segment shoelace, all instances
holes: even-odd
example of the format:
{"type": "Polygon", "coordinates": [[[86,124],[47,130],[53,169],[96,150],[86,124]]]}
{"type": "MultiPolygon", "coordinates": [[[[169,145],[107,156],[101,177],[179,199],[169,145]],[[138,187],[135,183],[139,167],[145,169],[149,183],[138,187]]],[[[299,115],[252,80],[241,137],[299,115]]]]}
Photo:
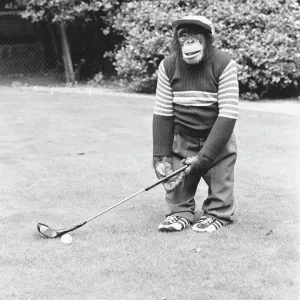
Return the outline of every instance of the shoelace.
{"type": "Polygon", "coordinates": [[[181,217],[175,216],[168,216],[167,219],[167,221],[173,222],[177,222],[180,218],[181,217]]]}
{"type": "Polygon", "coordinates": [[[202,223],[201,221],[201,224],[206,225],[208,225],[214,222],[215,218],[211,217],[207,217],[202,223]]]}

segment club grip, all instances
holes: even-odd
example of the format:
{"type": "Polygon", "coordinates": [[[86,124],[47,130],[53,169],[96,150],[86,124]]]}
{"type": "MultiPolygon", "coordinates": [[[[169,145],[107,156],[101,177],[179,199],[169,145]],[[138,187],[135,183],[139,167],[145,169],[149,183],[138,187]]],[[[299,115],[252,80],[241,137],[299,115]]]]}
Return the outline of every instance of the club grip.
{"type": "Polygon", "coordinates": [[[189,165],[184,165],[184,166],[177,170],[165,177],[164,177],[155,183],[145,188],[145,191],[147,191],[160,184],[166,181],[172,177],[184,171],[188,166],[189,165]]]}

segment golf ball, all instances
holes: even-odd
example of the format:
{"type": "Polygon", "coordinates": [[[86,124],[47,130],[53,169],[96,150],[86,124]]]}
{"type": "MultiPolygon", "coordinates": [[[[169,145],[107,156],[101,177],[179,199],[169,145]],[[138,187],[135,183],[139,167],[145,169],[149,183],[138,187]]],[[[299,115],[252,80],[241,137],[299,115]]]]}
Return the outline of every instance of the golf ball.
{"type": "Polygon", "coordinates": [[[63,236],[62,234],[61,241],[63,244],[71,244],[72,242],[72,236],[69,234],[64,234],[63,236]]]}

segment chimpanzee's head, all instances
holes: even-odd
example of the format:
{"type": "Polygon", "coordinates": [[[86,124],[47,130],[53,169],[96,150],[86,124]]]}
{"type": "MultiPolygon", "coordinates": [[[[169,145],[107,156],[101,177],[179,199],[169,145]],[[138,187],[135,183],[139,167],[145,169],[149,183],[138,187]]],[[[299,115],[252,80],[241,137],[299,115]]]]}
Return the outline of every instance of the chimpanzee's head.
{"type": "Polygon", "coordinates": [[[214,30],[213,24],[207,18],[199,16],[188,16],[173,22],[173,26],[175,29],[173,39],[171,45],[172,50],[176,52],[181,59],[188,64],[198,64],[208,56],[211,51],[212,47],[214,30]]]}

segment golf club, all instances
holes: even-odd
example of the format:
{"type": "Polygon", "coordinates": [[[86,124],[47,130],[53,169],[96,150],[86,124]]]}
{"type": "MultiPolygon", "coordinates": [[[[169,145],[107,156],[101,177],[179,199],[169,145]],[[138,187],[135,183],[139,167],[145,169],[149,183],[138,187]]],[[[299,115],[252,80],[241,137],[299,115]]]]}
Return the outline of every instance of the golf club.
{"type": "Polygon", "coordinates": [[[81,227],[92,220],[107,212],[125,202],[141,193],[145,191],[147,191],[160,184],[166,181],[172,177],[184,171],[188,166],[189,165],[184,166],[165,177],[159,180],[153,184],[145,188],[126,198],[110,207],[79,224],[69,228],[59,229],[54,229],[45,224],[41,223],[37,223],[37,229],[40,234],[45,237],[50,238],[54,238],[59,237],[65,234],[66,233],[73,231],[81,227]]]}

